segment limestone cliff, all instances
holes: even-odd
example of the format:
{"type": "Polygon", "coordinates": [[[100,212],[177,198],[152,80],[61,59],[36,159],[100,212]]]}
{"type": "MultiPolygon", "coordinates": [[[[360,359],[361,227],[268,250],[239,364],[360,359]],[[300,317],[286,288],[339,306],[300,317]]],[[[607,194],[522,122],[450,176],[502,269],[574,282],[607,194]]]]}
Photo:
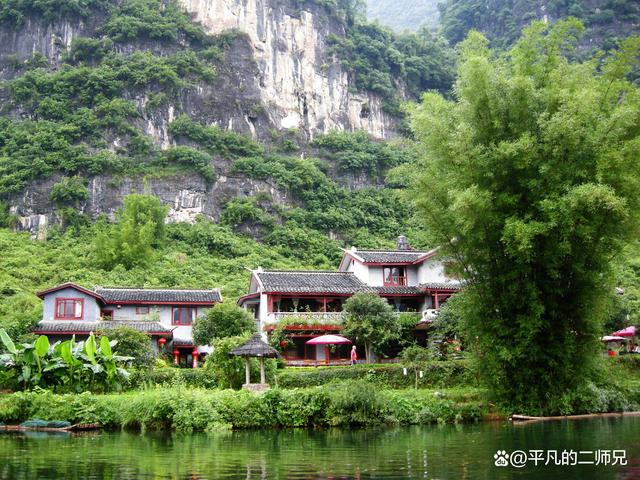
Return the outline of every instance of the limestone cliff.
{"type": "Polygon", "coordinates": [[[260,72],[259,85],[261,98],[267,109],[271,121],[278,129],[300,128],[308,132],[311,137],[318,132],[325,132],[330,129],[365,130],[380,139],[391,134],[393,122],[382,110],[380,98],[374,95],[350,93],[348,74],[326,53],[328,34],[344,35],[343,26],[323,7],[308,1],[302,5],[289,1],[267,0],[180,0],[181,4],[212,34],[217,34],[226,30],[237,29],[247,34],[260,72]]]}
{"type": "MultiPolygon", "coordinates": [[[[374,94],[357,93],[350,83],[350,76],[328,51],[329,35],[345,36],[344,24],[331,9],[311,1],[279,0],[177,0],[195,22],[203,27],[208,35],[228,35],[223,58],[216,66],[216,77],[210,82],[197,82],[168,96],[168,100],[160,106],[150,107],[151,99],[149,89],[133,87],[122,92],[122,98],[135,104],[136,112],[129,120],[131,125],[148,137],[159,151],[190,141],[173,137],[168,129],[171,122],[182,114],[204,125],[214,125],[224,130],[245,134],[262,143],[270,143],[275,132],[295,136],[301,148],[294,155],[309,156],[307,145],[315,136],[333,129],[348,131],[364,130],[377,139],[393,137],[396,119],[383,112],[381,98],[374,94]]],[[[208,183],[196,174],[132,178],[107,172],[95,174],[78,171],[88,178],[88,198],[75,205],[78,211],[94,218],[103,213],[112,218],[126,194],[145,192],[156,194],[171,207],[169,219],[192,221],[198,213],[217,220],[225,203],[231,198],[265,193],[277,204],[291,203],[291,196],[267,183],[255,181],[233,172],[233,160],[213,153],[211,161],[216,173],[214,182],[208,183]]],[[[8,25],[0,26],[0,80],[12,80],[36,67],[27,65],[39,54],[50,73],[62,70],[73,42],[79,38],[104,39],[108,10],[97,10],[88,16],[51,19],[28,13],[19,29],[8,25]]],[[[50,198],[52,187],[69,173],[54,172],[32,179],[22,191],[1,199],[19,219],[19,228],[35,232],[60,221],[59,213],[50,198]]],[[[126,57],[138,51],[150,52],[161,57],[174,54],[191,45],[182,38],[171,41],[143,36],[113,43],[114,51],[126,57]]],[[[2,88],[0,92],[2,114],[17,120],[40,120],[37,109],[11,101],[10,89],[2,88]]],[[[117,154],[127,147],[127,139],[108,130],[102,140],[107,150],[117,154]]],[[[369,179],[360,173],[340,176],[339,182],[350,187],[366,187],[369,179]]],[[[88,144],[89,153],[95,148],[88,144]]]]}

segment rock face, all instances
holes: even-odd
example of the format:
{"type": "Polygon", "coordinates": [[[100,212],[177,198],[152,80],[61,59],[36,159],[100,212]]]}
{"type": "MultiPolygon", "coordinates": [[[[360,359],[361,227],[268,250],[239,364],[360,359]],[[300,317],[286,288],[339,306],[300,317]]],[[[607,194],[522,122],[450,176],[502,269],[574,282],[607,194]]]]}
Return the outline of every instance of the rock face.
{"type": "MultiPolygon", "coordinates": [[[[303,145],[319,134],[334,129],[346,131],[364,130],[378,139],[393,136],[396,120],[382,111],[382,98],[375,95],[350,92],[349,75],[328,52],[330,35],[344,36],[344,25],[329,9],[311,1],[297,3],[293,0],[178,0],[184,9],[212,35],[234,30],[243,34],[233,35],[225,50],[225,56],[212,83],[201,83],[178,92],[159,108],[146,108],[149,98],[144,90],[125,91],[124,98],[135,103],[138,112],[133,124],[152,139],[159,148],[165,149],[176,143],[169,133],[169,123],[184,113],[195,121],[249,135],[257,141],[270,141],[274,131],[293,131],[303,145]]],[[[218,178],[211,186],[196,174],[156,178],[115,178],[105,173],[89,179],[89,199],[76,206],[79,211],[94,218],[103,213],[112,218],[126,194],[147,192],[156,195],[170,207],[169,221],[192,221],[200,214],[218,220],[225,202],[232,198],[267,193],[275,205],[291,202],[286,193],[277,191],[271,184],[233,175],[232,162],[217,157],[212,160],[218,178]]],[[[16,68],[39,54],[46,57],[50,70],[58,70],[73,39],[80,37],[99,37],[106,12],[84,19],[70,18],[50,23],[37,18],[27,18],[20,28],[0,27],[0,80],[9,80],[25,72],[23,68],[16,68]]],[[[62,222],[56,207],[50,200],[51,188],[62,176],[55,175],[32,182],[23,192],[8,199],[11,212],[19,216],[20,228],[43,236],[47,226],[62,222]]],[[[150,51],[157,55],[169,55],[180,49],[181,45],[148,39],[138,39],[131,43],[116,44],[116,50],[126,56],[138,50],[150,51]]],[[[367,179],[337,178],[339,182],[352,188],[366,186],[367,179]]],[[[105,138],[109,149],[115,151],[122,147],[121,138],[105,138]]],[[[30,113],[19,109],[6,112],[16,118],[28,118],[30,113]]],[[[0,103],[7,99],[7,90],[0,90],[0,103]]]]}
{"type": "Polygon", "coordinates": [[[383,112],[381,99],[374,95],[350,93],[348,75],[327,52],[327,39],[330,34],[344,35],[344,29],[339,21],[318,4],[307,2],[302,7],[290,0],[178,0],[211,35],[234,29],[247,34],[260,72],[259,85],[261,99],[267,110],[271,123],[278,129],[294,128],[304,130],[312,139],[314,134],[325,132],[331,129],[350,130],[365,130],[375,137],[382,138],[392,135],[394,120],[383,112]]]}
{"type": "MultiPolygon", "coordinates": [[[[199,214],[215,220],[219,219],[224,201],[230,198],[251,196],[261,193],[268,195],[274,204],[284,204],[287,200],[287,194],[280,191],[268,182],[252,180],[243,177],[219,175],[214,185],[207,185],[200,176],[193,174],[185,174],[173,177],[149,178],[127,178],[119,179],[108,176],[93,177],[88,185],[89,195],[87,200],[76,205],[76,210],[93,218],[101,214],[107,215],[110,219],[114,219],[116,211],[121,207],[125,196],[132,193],[151,194],[160,198],[163,203],[169,206],[167,222],[194,222],[199,214]]],[[[61,179],[58,175],[33,184],[26,190],[20,198],[16,198],[9,211],[18,215],[19,229],[29,231],[35,236],[44,237],[48,226],[61,224],[62,218],[50,203],[49,194],[54,184],[61,179]]]]}

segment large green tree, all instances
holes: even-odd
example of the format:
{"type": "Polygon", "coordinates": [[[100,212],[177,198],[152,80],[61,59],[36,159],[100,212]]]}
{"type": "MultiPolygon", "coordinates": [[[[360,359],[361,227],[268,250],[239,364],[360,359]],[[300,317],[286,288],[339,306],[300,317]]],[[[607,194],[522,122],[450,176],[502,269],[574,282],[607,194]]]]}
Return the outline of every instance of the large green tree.
{"type": "Polygon", "coordinates": [[[400,335],[400,324],[393,312],[392,308],[386,300],[373,293],[363,293],[356,293],[345,302],[344,307],[346,314],[343,333],[357,342],[364,344],[367,362],[371,362],[374,351],[390,341],[397,340],[400,335]]]}
{"type": "Polygon", "coordinates": [[[481,372],[498,399],[528,411],[570,411],[572,394],[593,376],[597,341],[612,292],[611,263],[628,239],[638,234],[640,178],[640,92],[625,79],[637,61],[639,39],[628,39],[618,52],[581,62],[574,60],[574,48],[583,29],[579,21],[569,20],[555,24],[533,23],[507,55],[493,56],[483,35],[473,31],[461,45],[454,100],[449,101],[434,93],[427,93],[411,119],[415,135],[424,144],[424,167],[414,189],[419,211],[432,238],[452,260],[467,283],[461,299],[465,326],[479,356],[481,372]]]}
{"type": "Polygon", "coordinates": [[[125,197],[123,207],[118,214],[118,221],[116,227],[105,227],[96,237],[94,243],[96,259],[101,266],[108,269],[113,268],[116,264],[120,264],[127,268],[131,268],[137,265],[147,265],[152,258],[155,247],[163,245],[165,234],[164,220],[169,209],[162,205],[158,197],[147,195],[132,194],[125,197]]]}
{"type": "Polygon", "coordinates": [[[256,323],[244,309],[238,308],[234,303],[221,303],[208,310],[204,316],[198,318],[193,328],[193,337],[196,344],[201,345],[207,345],[212,343],[212,340],[229,337],[242,335],[255,332],[256,328],[256,323]]]}

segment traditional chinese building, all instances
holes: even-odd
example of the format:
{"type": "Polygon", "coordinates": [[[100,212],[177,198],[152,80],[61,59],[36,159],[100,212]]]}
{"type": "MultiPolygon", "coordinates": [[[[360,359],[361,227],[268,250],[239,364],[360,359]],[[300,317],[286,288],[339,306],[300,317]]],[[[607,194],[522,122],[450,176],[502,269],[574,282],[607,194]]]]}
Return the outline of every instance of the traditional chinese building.
{"type": "Polygon", "coordinates": [[[344,352],[330,351],[327,347],[306,345],[306,341],[320,335],[341,330],[344,300],[358,292],[373,292],[386,299],[398,313],[416,312],[416,333],[423,331],[449,297],[460,289],[460,282],[447,276],[443,263],[437,257],[437,249],[426,251],[413,250],[408,245],[405,238],[400,236],[395,250],[361,250],[354,248],[345,251],[337,271],[291,271],[257,269],[252,271],[248,294],[239,299],[237,304],[252,312],[262,331],[269,333],[279,326],[287,332],[283,357],[290,364],[300,364],[337,361],[344,356],[344,352]]]}
{"type": "Polygon", "coordinates": [[[52,341],[70,338],[73,334],[80,339],[86,338],[90,332],[101,332],[124,325],[149,335],[155,350],[171,352],[175,364],[187,367],[197,366],[199,358],[210,352],[209,346],[199,346],[194,344],[192,334],[192,325],[197,317],[203,315],[207,309],[223,300],[219,289],[205,290],[145,289],[133,288],[98,288],[91,290],[72,283],[65,283],[37,293],[44,303],[42,320],[34,327],[34,333],[48,335],[52,341]]]}

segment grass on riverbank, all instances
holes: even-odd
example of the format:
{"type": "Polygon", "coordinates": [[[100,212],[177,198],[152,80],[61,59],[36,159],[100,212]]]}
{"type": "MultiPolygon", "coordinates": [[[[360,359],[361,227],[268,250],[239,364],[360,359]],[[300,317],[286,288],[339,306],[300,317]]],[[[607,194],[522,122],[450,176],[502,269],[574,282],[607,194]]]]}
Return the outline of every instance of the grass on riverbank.
{"type": "Polygon", "coordinates": [[[171,429],[179,431],[207,431],[223,429],[346,426],[366,426],[380,424],[402,425],[477,421],[491,412],[482,390],[467,388],[448,389],[437,392],[433,390],[383,390],[370,382],[352,381],[319,387],[299,389],[273,389],[261,394],[253,394],[247,391],[215,390],[176,387],[170,388],[155,388],[143,391],[120,394],[93,395],[89,393],[58,395],[46,391],[22,392],[0,396],[0,422],[15,423],[28,419],[65,420],[75,423],[98,423],[110,429],[171,429]]]}

